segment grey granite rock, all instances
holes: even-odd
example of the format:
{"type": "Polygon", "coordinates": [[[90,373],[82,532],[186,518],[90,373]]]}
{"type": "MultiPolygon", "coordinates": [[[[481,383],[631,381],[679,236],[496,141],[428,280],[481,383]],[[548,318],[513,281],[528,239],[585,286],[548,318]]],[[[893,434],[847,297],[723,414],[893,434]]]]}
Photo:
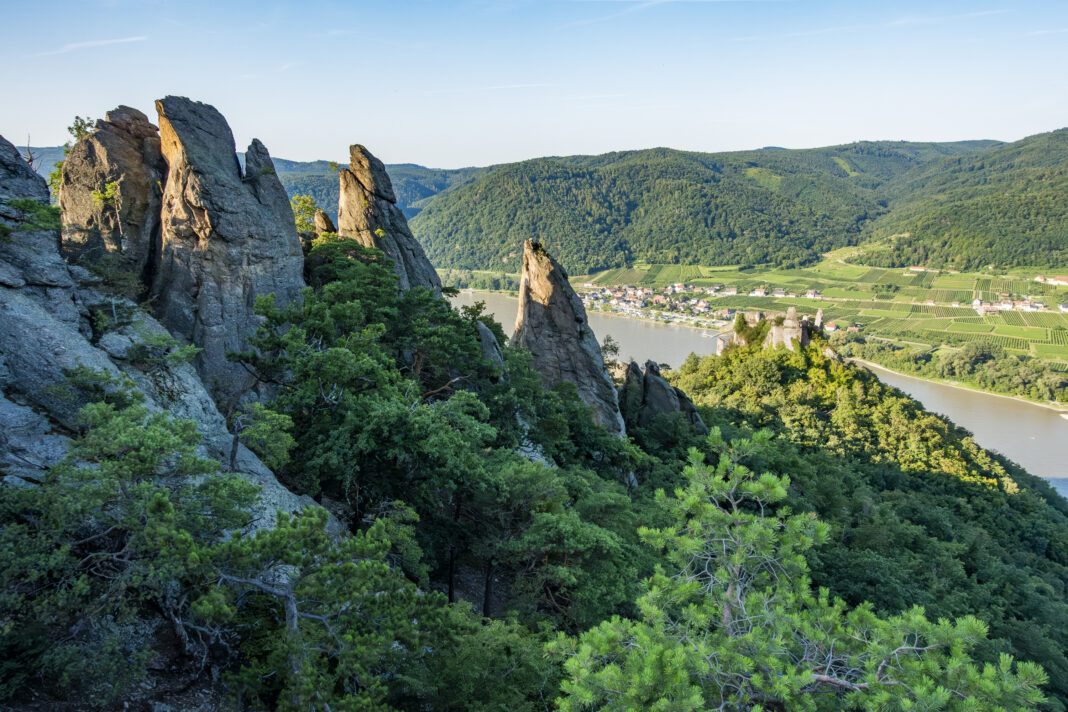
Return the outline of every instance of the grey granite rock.
{"type": "Polygon", "coordinates": [[[63,213],[63,255],[77,263],[91,263],[110,253],[122,255],[122,260],[115,265],[133,271],[138,279],[150,268],[149,259],[158,254],[160,201],[167,169],[160,148],[159,131],[141,111],[120,105],[96,123],[94,131],[76,142],[63,163],[58,200],[63,213]],[[115,183],[116,191],[112,199],[100,200],[109,183],[115,183]]]}
{"type": "Polygon", "coordinates": [[[524,246],[523,268],[520,285],[518,315],[511,343],[529,349],[533,355],[533,367],[541,374],[544,385],[551,386],[561,381],[568,381],[575,385],[581,399],[593,408],[596,421],[611,432],[622,435],[625,427],[618,406],[616,391],[595,335],[589,325],[583,304],[571,287],[564,269],[535,240],[527,240],[524,246]]]}
{"type": "Polygon", "coordinates": [[[227,361],[227,352],[247,349],[248,337],[261,321],[252,311],[257,296],[274,294],[279,305],[295,299],[303,287],[303,256],[289,200],[276,174],[269,155],[259,140],[253,140],[246,153],[246,171],[240,169],[231,132],[223,116],[213,107],[181,97],[167,97],[157,102],[162,150],[169,169],[161,209],[161,261],[150,291],[161,321],[176,337],[203,349],[195,360],[198,372],[221,408],[230,409],[255,386],[254,379],[239,365],[227,361]]]}
{"type": "Polygon", "coordinates": [[[625,379],[619,391],[620,410],[628,429],[635,427],[648,428],[659,415],[681,412],[697,433],[707,434],[708,430],[689,397],[682,391],[670,385],[660,373],[658,364],[652,361],[646,361],[644,374],[636,362],[632,361],[627,368],[625,379]]]}
{"type": "Polygon", "coordinates": [[[365,246],[380,249],[393,261],[399,288],[405,290],[418,286],[424,287],[439,295],[441,291],[441,281],[420,244],[411,232],[403,214],[396,204],[396,198],[388,175],[382,162],[361,145],[352,145],[350,149],[350,166],[340,171],[340,187],[337,231],[340,236],[356,240],[365,246]]]}

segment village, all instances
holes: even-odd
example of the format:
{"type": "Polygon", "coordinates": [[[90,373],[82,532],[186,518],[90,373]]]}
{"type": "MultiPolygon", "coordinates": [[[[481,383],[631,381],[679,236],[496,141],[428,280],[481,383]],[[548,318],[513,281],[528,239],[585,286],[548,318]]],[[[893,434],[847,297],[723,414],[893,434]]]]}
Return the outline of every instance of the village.
{"type": "MultiPolygon", "coordinates": [[[[732,286],[719,285],[705,286],[677,283],[657,289],[630,285],[600,286],[587,282],[577,291],[588,309],[641,318],[650,318],[666,322],[678,322],[713,328],[720,327],[734,317],[738,310],[731,307],[717,307],[708,300],[737,296],[776,299],[787,298],[826,299],[819,290],[809,289],[802,293],[791,292],[781,287],[768,288],[758,287],[746,292],[732,286]]],[[[1009,293],[1002,293],[998,302],[986,302],[978,297],[970,304],[979,316],[1005,311],[1048,312],[1045,303],[1029,297],[1022,299],[1011,299],[1009,293]]],[[[1054,285],[1068,285],[1068,277],[1044,278],[1040,276],[1034,280],[1054,285]]],[[[937,305],[933,298],[916,303],[931,306],[937,305]]],[[[1068,303],[1058,304],[1059,312],[1068,313],[1068,303]]],[[[951,301],[948,306],[963,307],[959,301],[951,301]]],[[[834,332],[838,326],[829,322],[827,329],[834,332]]],[[[851,325],[848,330],[855,331],[859,325],[851,325]]]]}

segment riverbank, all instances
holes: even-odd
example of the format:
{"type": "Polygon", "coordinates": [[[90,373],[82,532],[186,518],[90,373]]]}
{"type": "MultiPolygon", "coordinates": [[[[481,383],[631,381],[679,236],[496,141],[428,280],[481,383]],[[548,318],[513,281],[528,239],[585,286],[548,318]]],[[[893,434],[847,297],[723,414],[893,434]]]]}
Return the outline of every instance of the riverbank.
{"type": "Polygon", "coordinates": [[[921,376],[891,369],[876,363],[857,358],[848,358],[847,361],[865,366],[871,369],[883,371],[898,376],[914,379],[987,396],[1006,399],[1033,406],[1044,408],[1059,413],[1064,416],[1068,416],[1068,406],[1048,402],[1038,401],[1017,396],[997,393],[958,382],[921,376]]]}
{"type": "MultiPolygon", "coordinates": [[[[639,316],[618,312],[587,308],[587,314],[595,314],[610,317],[615,317],[667,326],[683,326],[697,331],[708,332],[712,335],[719,335],[730,329],[730,324],[720,329],[713,327],[700,326],[682,321],[666,321],[661,319],[639,316]]],[[[460,289],[460,294],[479,294],[503,296],[517,299],[519,295],[515,292],[507,291],[482,290],[471,288],[460,289]]]]}
{"type": "MultiPolygon", "coordinates": [[[[1024,404],[1052,410],[1068,418],[1068,406],[1047,402],[1038,401],[1018,396],[997,393],[958,382],[932,378],[895,370],[860,358],[850,358],[849,361],[894,374],[898,376],[983,395],[1007,399],[1024,404]]],[[[630,314],[598,310],[588,310],[588,316],[607,317],[615,317],[635,323],[673,327],[684,327],[705,337],[710,338],[724,333],[730,329],[718,329],[697,326],[683,322],[666,322],[661,320],[636,316],[630,314]]],[[[470,288],[463,289],[460,294],[483,295],[494,298],[503,297],[516,300],[516,294],[503,291],[477,290],[470,288]]],[[[702,355],[709,355],[704,352],[698,352],[702,355]]],[[[603,334],[598,335],[603,338],[603,334]]]]}

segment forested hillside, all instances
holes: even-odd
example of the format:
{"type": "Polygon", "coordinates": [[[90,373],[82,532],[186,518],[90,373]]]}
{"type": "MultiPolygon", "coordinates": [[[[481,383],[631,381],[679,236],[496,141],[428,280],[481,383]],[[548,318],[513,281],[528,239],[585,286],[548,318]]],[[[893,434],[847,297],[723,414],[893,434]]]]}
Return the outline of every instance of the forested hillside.
{"type": "Polygon", "coordinates": [[[940,158],[900,176],[884,186],[892,209],[873,225],[872,235],[881,242],[855,259],[861,263],[897,267],[916,264],[965,270],[984,269],[988,266],[1068,266],[1068,128],[971,154],[940,158]]]}
{"type": "Polygon", "coordinates": [[[861,241],[870,223],[886,211],[885,201],[878,189],[890,179],[939,156],[970,152],[987,146],[990,142],[939,144],[865,142],[843,146],[806,150],[770,150],[708,154],[656,149],[591,156],[539,159],[496,167],[430,201],[411,225],[437,266],[473,269],[510,269],[524,238],[536,237],[544,241],[570,270],[582,272],[621,266],[633,260],[688,264],[773,264],[795,266],[815,259],[821,252],[861,241]]]}

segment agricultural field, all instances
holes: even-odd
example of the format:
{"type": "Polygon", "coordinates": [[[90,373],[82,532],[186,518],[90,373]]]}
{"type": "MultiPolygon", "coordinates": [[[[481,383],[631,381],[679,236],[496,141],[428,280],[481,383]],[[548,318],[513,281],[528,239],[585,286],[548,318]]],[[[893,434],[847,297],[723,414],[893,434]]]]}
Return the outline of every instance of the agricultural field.
{"type": "Polygon", "coordinates": [[[1057,305],[1068,302],[1068,288],[1037,283],[1026,274],[1017,276],[875,268],[843,263],[835,252],[819,263],[802,269],[765,269],[647,264],[639,262],[627,268],[571,278],[577,286],[588,283],[598,286],[630,285],[659,288],[681,282],[698,287],[735,287],[740,294],[708,299],[713,309],[784,311],[794,305],[802,315],[823,308],[826,320],[842,327],[854,326],[868,336],[933,347],[957,348],[971,341],[983,340],[1001,345],[1012,352],[1068,364],[1068,315],[1060,312],[1057,305]],[[970,306],[975,298],[995,303],[1005,299],[1041,301],[1046,306],[1047,312],[1004,311],[981,316],[970,306]],[[781,287],[788,295],[783,297],[753,297],[748,294],[759,287],[770,292],[781,287]],[[821,299],[806,298],[807,290],[818,290],[821,299]]]}

